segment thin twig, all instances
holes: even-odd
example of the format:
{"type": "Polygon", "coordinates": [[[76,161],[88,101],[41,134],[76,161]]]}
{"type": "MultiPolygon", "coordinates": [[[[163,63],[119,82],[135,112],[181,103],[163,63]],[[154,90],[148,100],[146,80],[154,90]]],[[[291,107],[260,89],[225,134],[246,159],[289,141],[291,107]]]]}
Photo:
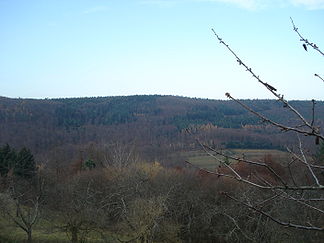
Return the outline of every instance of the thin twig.
{"type": "Polygon", "coordinates": [[[288,227],[300,229],[309,230],[320,231],[324,231],[324,228],[319,227],[311,226],[300,225],[288,222],[285,222],[278,219],[263,211],[251,205],[241,201],[229,195],[228,193],[224,192],[223,194],[227,197],[249,208],[265,216],[275,222],[283,226],[288,227]]]}
{"type": "MultiPolygon", "coordinates": [[[[303,159],[299,157],[296,153],[293,152],[288,148],[287,147],[287,151],[297,160],[303,163],[304,165],[304,163],[303,159]]],[[[308,164],[309,166],[315,168],[323,170],[324,168],[324,166],[316,165],[312,164],[308,164]]]]}
{"type": "Polygon", "coordinates": [[[226,158],[236,160],[234,161],[243,162],[249,164],[255,165],[257,166],[261,166],[267,168],[283,185],[287,185],[287,184],[282,177],[275,172],[272,167],[263,162],[258,162],[245,159],[238,158],[228,155],[226,155],[204,144],[203,144],[198,140],[197,140],[200,145],[208,149],[216,154],[217,154],[226,158]]]}
{"type": "Polygon", "coordinates": [[[305,126],[312,128],[310,129],[312,130],[308,131],[299,129],[295,127],[291,127],[275,122],[261,114],[255,111],[251,108],[240,101],[231,96],[229,93],[226,93],[226,96],[230,99],[234,101],[240,105],[244,108],[252,113],[258,117],[263,121],[268,123],[279,128],[283,131],[292,131],[305,135],[309,136],[313,136],[318,137],[324,141],[324,135],[320,134],[318,130],[310,125],[310,124],[305,126]]]}
{"type": "Polygon", "coordinates": [[[313,128],[301,114],[293,107],[292,107],[288,101],[284,99],[284,96],[277,93],[277,89],[275,88],[271,85],[266,82],[262,81],[259,76],[254,73],[251,68],[244,63],[239,57],[229,46],[229,45],[224,42],[218,35],[213,28],[212,30],[214,34],[220,42],[220,44],[223,44],[234,56],[239,64],[240,65],[242,65],[246,70],[247,71],[251,73],[253,78],[254,78],[272,93],[276,98],[283,103],[284,107],[286,107],[296,115],[305,125],[313,130],[313,128]]]}
{"type": "Polygon", "coordinates": [[[324,211],[323,210],[316,207],[305,202],[305,200],[301,200],[297,198],[293,197],[287,193],[285,192],[282,193],[286,194],[286,196],[282,195],[281,196],[287,199],[295,201],[305,206],[321,213],[324,214],[324,211]]]}
{"type": "Polygon", "coordinates": [[[262,189],[271,190],[282,190],[301,191],[317,191],[324,190],[324,186],[266,186],[255,183],[245,179],[241,177],[236,177],[232,175],[216,172],[201,168],[195,165],[188,161],[184,161],[192,167],[205,172],[209,174],[214,175],[220,177],[225,177],[230,178],[249,185],[252,186],[262,189]]]}
{"type": "Polygon", "coordinates": [[[316,74],[313,75],[319,78],[324,82],[324,80],[320,75],[316,74]]]}
{"type": "Polygon", "coordinates": [[[233,172],[237,178],[241,179],[241,176],[229,165],[223,161],[219,159],[211,153],[206,149],[206,145],[205,147],[199,140],[197,140],[198,142],[202,147],[207,154],[212,157],[219,162],[229,169],[229,170],[233,172]]]}
{"type": "Polygon", "coordinates": [[[302,160],[305,165],[306,165],[312,176],[318,186],[321,186],[321,184],[320,184],[318,179],[309,163],[308,162],[302,148],[302,144],[300,139],[298,135],[299,145],[299,149],[302,156],[302,160]]]}
{"type": "Polygon", "coordinates": [[[315,107],[316,103],[314,99],[312,99],[312,119],[311,126],[314,126],[315,116],[315,107]]]}
{"type": "MultiPolygon", "coordinates": [[[[298,29],[295,25],[293,19],[290,17],[293,27],[293,30],[297,33],[300,38],[300,41],[304,42],[305,45],[310,46],[315,50],[319,52],[320,54],[324,56],[324,54],[319,48],[316,44],[310,42],[306,39],[299,33],[298,29]]],[[[306,48],[305,48],[306,50],[308,49],[306,48]]]]}
{"type": "Polygon", "coordinates": [[[282,196],[280,195],[284,193],[282,192],[278,193],[280,194],[275,194],[275,195],[268,198],[257,204],[257,206],[264,204],[267,202],[271,201],[275,199],[277,199],[275,198],[282,196]]]}
{"type": "Polygon", "coordinates": [[[240,230],[240,231],[245,238],[251,241],[255,242],[255,240],[251,238],[243,232],[243,231],[239,226],[237,222],[234,218],[229,215],[225,213],[222,213],[222,214],[230,219],[238,230],[240,230]]]}
{"type": "Polygon", "coordinates": [[[287,166],[289,173],[290,176],[295,187],[296,186],[297,188],[297,183],[291,170],[291,166],[295,161],[296,163],[296,159],[292,158],[293,160],[290,162],[289,163],[287,166]]]}
{"type": "Polygon", "coordinates": [[[320,201],[324,201],[324,198],[308,198],[304,199],[305,198],[301,199],[297,199],[300,201],[314,201],[319,202],[320,201]]]}

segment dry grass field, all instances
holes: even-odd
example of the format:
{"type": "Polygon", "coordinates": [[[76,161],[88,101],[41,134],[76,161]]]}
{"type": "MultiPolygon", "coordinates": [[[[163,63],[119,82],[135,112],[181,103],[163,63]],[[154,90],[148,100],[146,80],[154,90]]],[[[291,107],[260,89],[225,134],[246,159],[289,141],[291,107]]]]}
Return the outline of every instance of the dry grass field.
{"type": "MultiPolygon", "coordinates": [[[[263,161],[266,155],[271,155],[274,161],[282,163],[288,159],[289,153],[277,150],[271,150],[251,149],[232,149],[222,151],[226,154],[234,157],[243,158],[256,161],[263,161]]],[[[213,170],[221,164],[218,159],[223,161],[224,157],[218,155],[214,158],[203,151],[189,151],[191,152],[186,152],[182,155],[187,159],[187,161],[199,167],[204,169],[213,170]]],[[[235,163],[235,160],[229,160],[230,163],[235,163]]]]}

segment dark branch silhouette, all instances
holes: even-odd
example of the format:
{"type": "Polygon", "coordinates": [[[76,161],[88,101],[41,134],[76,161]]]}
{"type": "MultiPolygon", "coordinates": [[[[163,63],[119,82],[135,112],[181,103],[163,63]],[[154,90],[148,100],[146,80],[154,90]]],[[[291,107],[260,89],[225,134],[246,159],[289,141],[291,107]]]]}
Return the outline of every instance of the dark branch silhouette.
{"type": "MultiPolygon", "coordinates": [[[[282,103],[284,107],[294,114],[300,124],[296,126],[287,125],[276,121],[256,111],[239,100],[227,93],[225,95],[251,113],[265,122],[285,132],[289,131],[297,134],[298,142],[298,154],[287,148],[292,157],[286,168],[289,172],[290,178],[289,182],[278,174],[272,166],[260,161],[254,161],[239,158],[225,154],[197,140],[205,152],[212,157],[228,170],[228,172],[212,171],[205,169],[199,169],[216,176],[230,178],[242,183],[261,189],[269,190],[275,194],[262,202],[268,202],[275,199],[285,200],[289,200],[303,206],[320,214],[324,214],[324,210],[310,202],[323,202],[322,193],[324,189],[324,185],[321,183],[319,175],[324,172],[324,166],[311,163],[309,157],[305,154],[299,134],[316,138],[314,143],[319,144],[320,140],[324,141],[324,134],[320,132],[320,127],[315,124],[315,108],[316,102],[312,99],[312,120],[308,121],[303,115],[284,98],[284,95],[277,93],[277,89],[269,83],[262,80],[236,53],[212,28],[213,33],[221,44],[225,46],[228,51],[234,56],[239,65],[244,67],[245,70],[252,74],[252,76],[270,92],[282,103]],[[267,169],[270,175],[277,179],[279,183],[273,183],[255,171],[253,175],[255,180],[252,180],[250,176],[246,177],[242,176],[235,166],[226,163],[229,159],[258,167],[263,167],[267,169]],[[298,162],[308,175],[308,180],[300,185],[296,179],[291,167],[298,162]],[[318,192],[320,196],[315,198],[308,192],[318,192]],[[303,192],[300,194],[293,195],[293,192],[303,192]],[[219,159],[220,155],[224,159],[219,159]]],[[[295,224],[290,222],[286,222],[281,220],[277,217],[270,214],[261,208],[245,202],[234,197],[225,192],[224,195],[233,200],[257,212],[282,226],[306,230],[320,231],[324,231],[324,228],[312,225],[295,224]]],[[[308,52],[308,45],[323,55],[324,55],[317,45],[302,37],[291,18],[294,31],[298,34],[301,39],[303,48],[308,52]]],[[[324,82],[323,78],[317,74],[314,75],[319,78],[324,82]]],[[[188,162],[192,166],[196,167],[188,162]]]]}
{"type": "Polygon", "coordinates": [[[324,54],[315,43],[313,43],[304,38],[300,33],[298,29],[295,25],[293,19],[290,17],[293,27],[293,30],[297,33],[300,38],[300,41],[304,42],[303,45],[304,48],[307,52],[307,46],[311,46],[314,50],[318,51],[320,54],[324,56],[324,54]]]}

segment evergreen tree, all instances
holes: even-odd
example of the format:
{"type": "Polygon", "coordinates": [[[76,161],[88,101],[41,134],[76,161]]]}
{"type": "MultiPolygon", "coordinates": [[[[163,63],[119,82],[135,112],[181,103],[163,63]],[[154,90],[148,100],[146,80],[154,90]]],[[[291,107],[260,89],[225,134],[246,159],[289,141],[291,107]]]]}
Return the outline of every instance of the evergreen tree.
{"type": "Polygon", "coordinates": [[[34,157],[30,151],[30,150],[24,147],[24,148],[21,149],[17,155],[14,168],[14,173],[17,177],[18,176],[26,178],[30,178],[34,176],[36,172],[36,164],[34,158],[34,157]]]}
{"type": "Polygon", "coordinates": [[[2,147],[0,147],[0,174],[2,177],[7,176],[8,173],[11,168],[13,168],[14,165],[16,160],[16,152],[7,144],[2,147]]]}
{"type": "Polygon", "coordinates": [[[86,169],[90,170],[95,168],[96,167],[96,163],[91,159],[89,159],[85,161],[83,167],[86,169]]]}

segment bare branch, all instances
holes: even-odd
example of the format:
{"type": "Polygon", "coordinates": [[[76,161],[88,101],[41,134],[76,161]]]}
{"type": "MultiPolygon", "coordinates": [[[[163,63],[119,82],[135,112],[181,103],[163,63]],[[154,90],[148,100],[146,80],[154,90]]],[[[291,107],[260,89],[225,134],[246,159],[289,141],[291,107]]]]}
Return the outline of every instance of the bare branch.
{"type": "Polygon", "coordinates": [[[255,240],[251,238],[243,232],[243,231],[239,226],[237,222],[234,218],[229,215],[225,213],[222,213],[222,215],[226,216],[228,218],[232,221],[236,228],[240,230],[240,231],[246,239],[251,240],[249,241],[255,242],[255,240]]]}
{"type": "Polygon", "coordinates": [[[319,78],[324,82],[324,80],[320,75],[316,74],[313,75],[319,78]]]}
{"type": "Polygon", "coordinates": [[[312,119],[311,126],[314,126],[315,116],[315,107],[316,103],[314,99],[312,99],[312,119]]]}
{"type": "MultiPolygon", "coordinates": [[[[297,155],[297,154],[293,152],[288,148],[287,147],[287,151],[296,159],[293,161],[299,161],[303,163],[304,165],[304,162],[302,158],[297,155]]],[[[316,165],[308,163],[309,166],[314,168],[321,169],[321,170],[324,169],[324,166],[316,165]]]]}
{"type": "Polygon", "coordinates": [[[307,46],[311,46],[314,50],[318,51],[320,54],[324,56],[324,54],[315,43],[312,43],[307,40],[309,39],[306,39],[302,36],[298,30],[298,29],[295,25],[293,19],[290,17],[293,27],[293,30],[297,33],[300,38],[300,41],[304,42],[303,45],[304,49],[307,51],[307,46]]]}
{"type": "Polygon", "coordinates": [[[302,144],[300,139],[298,136],[299,144],[299,149],[302,156],[302,162],[306,165],[312,176],[318,186],[321,186],[321,184],[320,184],[318,179],[309,163],[308,162],[305,155],[304,154],[302,147],[302,144]]]}
{"type": "Polygon", "coordinates": [[[271,92],[279,101],[283,103],[284,107],[288,108],[291,111],[302,121],[304,125],[308,127],[312,130],[316,130],[316,128],[312,127],[310,123],[293,107],[292,107],[288,101],[284,99],[284,96],[277,93],[277,89],[276,89],[271,85],[261,80],[259,76],[254,73],[251,68],[244,63],[238,56],[229,46],[229,45],[224,42],[217,34],[213,28],[212,30],[214,34],[220,42],[222,44],[233,54],[239,64],[243,66],[246,70],[247,71],[251,73],[253,78],[254,78],[271,92]]]}
{"type": "Polygon", "coordinates": [[[279,128],[283,131],[293,131],[304,135],[311,136],[319,137],[320,139],[324,140],[324,136],[323,135],[319,133],[319,129],[312,126],[307,122],[308,126],[307,124],[306,126],[312,129],[309,131],[304,130],[294,127],[290,127],[276,122],[255,111],[251,108],[240,101],[231,96],[229,93],[226,93],[226,96],[230,99],[241,105],[244,108],[252,113],[258,117],[263,121],[268,123],[279,128]]]}
{"type": "Polygon", "coordinates": [[[197,140],[199,144],[203,147],[204,151],[210,156],[214,158],[214,159],[218,161],[233,172],[237,178],[242,179],[240,175],[229,165],[223,161],[219,159],[211,153],[206,149],[206,145],[205,147],[199,140],[197,140]]]}
{"type": "MultiPolygon", "coordinates": [[[[197,166],[188,161],[184,161],[187,163],[192,167],[193,167],[201,171],[203,171],[209,174],[214,175],[220,177],[225,177],[233,179],[250,185],[261,189],[274,189],[274,188],[267,186],[260,185],[256,183],[252,182],[241,177],[238,177],[231,175],[223,173],[216,172],[201,168],[197,166]]],[[[283,189],[283,187],[279,187],[282,189],[283,189]]]]}
{"type": "MultiPolygon", "coordinates": [[[[262,177],[256,172],[252,174],[255,178],[251,181],[250,177],[244,178],[239,175],[239,171],[235,170],[235,166],[225,166],[235,174],[229,173],[222,173],[210,171],[206,169],[199,169],[214,175],[227,177],[260,189],[271,190],[275,194],[263,201],[261,204],[277,199],[282,200],[288,199],[293,201],[319,213],[323,214],[324,210],[317,207],[318,203],[313,202],[322,202],[324,199],[321,197],[311,196],[315,198],[304,198],[305,195],[308,195],[307,191],[317,191],[318,193],[324,189],[324,185],[322,185],[314,169],[324,169],[324,166],[311,164],[302,147],[302,143],[298,136],[299,142],[299,150],[298,155],[287,149],[293,155],[292,160],[288,165],[288,169],[292,180],[292,185],[288,185],[273,168],[265,163],[245,160],[226,155],[206,145],[202,145],[205,151],[211,156],[219,160],[215,155],[219,155],[249,164],[266,167],[281,183],[282,185],[270,182],[266,177],[262,177]],[[314,182],[307,182],[306,185],[300,185],[305,182],[298,183],[295,179],[291,169],[291,165],[297,161],[302,163],[308,170],[314,182]],[[289,193],[295,191],[297,193],[289,193]]],[[[292,112],[299,122],[297,125],[287,125],[275,121],[256,111],[241,101],[234,98],[228,93],[225,94],[227,97],[237,103],[245,109],[253,114],[264,122],[268,123],[276,127],[285,132],[289,131],[307,136],[311,136],[316,138],[315,143],[318,144],[320,139],[324,142],[324,134],[320,132],[320,127],[316,126],[315,117],[315,108],[316,102],[312,99],[312,116],[310,122],[295,108],[284,98],[284,95],[278,93],[276,88],[263,80],[231,49],[229,45],[224,42],[212,28],[212,30],[220,43],[224,45],[229,52],[233,55],[240,66],[243,66],[246,71],[276,97],[283,105],[287,109],[292,112]]],[[[300,229],[316,231],[324,231],[324,227],[318,227],[311,225],[301,225],[283,221],[273,216],[259,207],[253,206],[253,203],[248,203],[239,200],[231,196],[225,192],[224,195],[242,204],[275,222],[283,226],[300,229]]],[[[299,36],[302,43],[303,47],[307,52],[309,46],[324,55],[317,45],[302,37],[291,18],[294,30],[299,36]]],[[[319,78],[324,82],[323,78],[317,74],[314,75],[319,78]]]]}
{"type": "Polygon", "coordinates": [[[281,195],[281,196],[290,200],[296,201],[297,202],[305,206],[314,210],[323,214],[324,214],[324,211],[323,210],[313,206],[308,203],[305,202],[305,200],[302,200],[294,197],[285,192],[282,192],[287,196],[281,195]]]}
{"type": "Polygon", "coordinates": [[[238,177],[231,175],[223,173],[216,172],[201,168],[195,165],[188,161],[184,161],[192,167],[205,172],[209,174],[214,175],[220,177],[225,177],[233,179],[244,183],[261,189],[274,190],[282,190],[301,191],[317,191],[324,190],[324,186],[266,186],[255,183],[245,179],[241,177],[238,177]]]}
{"type": "Polygon", "coordinates": [[[278,175],[273,169],[272,167],[263,162],[258,162],[245,159],[243,159],[235,157],[229,155],[225,155],[225,154],[214,149],[209,146],[206,145],[201,143],[199,140],[197,140],[199,144],[205,148],[206,148],[214,153],[229,159],[232,159],[239,162],[243,162],[249,164],[255,165],[257,166],[261,166],[267,168],[282,184],[286,186],[287,184],[283,179],[283,178],[278,175]]]}
{"type": "Polygon", "coordinates": [[[300,229],[316,231],[324,231],[324,228],[312,226],[308,226],[296,224],[288,222],[285,222],[280,220],[261,210],[257,208],[256,207],[241,201],[229,195],[228,193],[224,192],[223,193],[224,195],[229,198],[251,209],[265,216],[275,222],[283,226],[288,227],[300,229]]]}
{"type": "Polygon", "coordinates": [[[297,161],[297,160],[296,158],[292,158],[292,161],[289,162],[287,166],[289,172],[290,178],[291,178],[294,185],[295,186],[297,186],[297,183],[291,169],[291,165],[297,161]]]}
{"type": "Polygon", "coordinates": [[[324,198],[308,198],[304,199],[305,198],[301,199],[297,199],[300,201],[315,201],[319,202],[320,201],[324,201],[324,198]]]}

